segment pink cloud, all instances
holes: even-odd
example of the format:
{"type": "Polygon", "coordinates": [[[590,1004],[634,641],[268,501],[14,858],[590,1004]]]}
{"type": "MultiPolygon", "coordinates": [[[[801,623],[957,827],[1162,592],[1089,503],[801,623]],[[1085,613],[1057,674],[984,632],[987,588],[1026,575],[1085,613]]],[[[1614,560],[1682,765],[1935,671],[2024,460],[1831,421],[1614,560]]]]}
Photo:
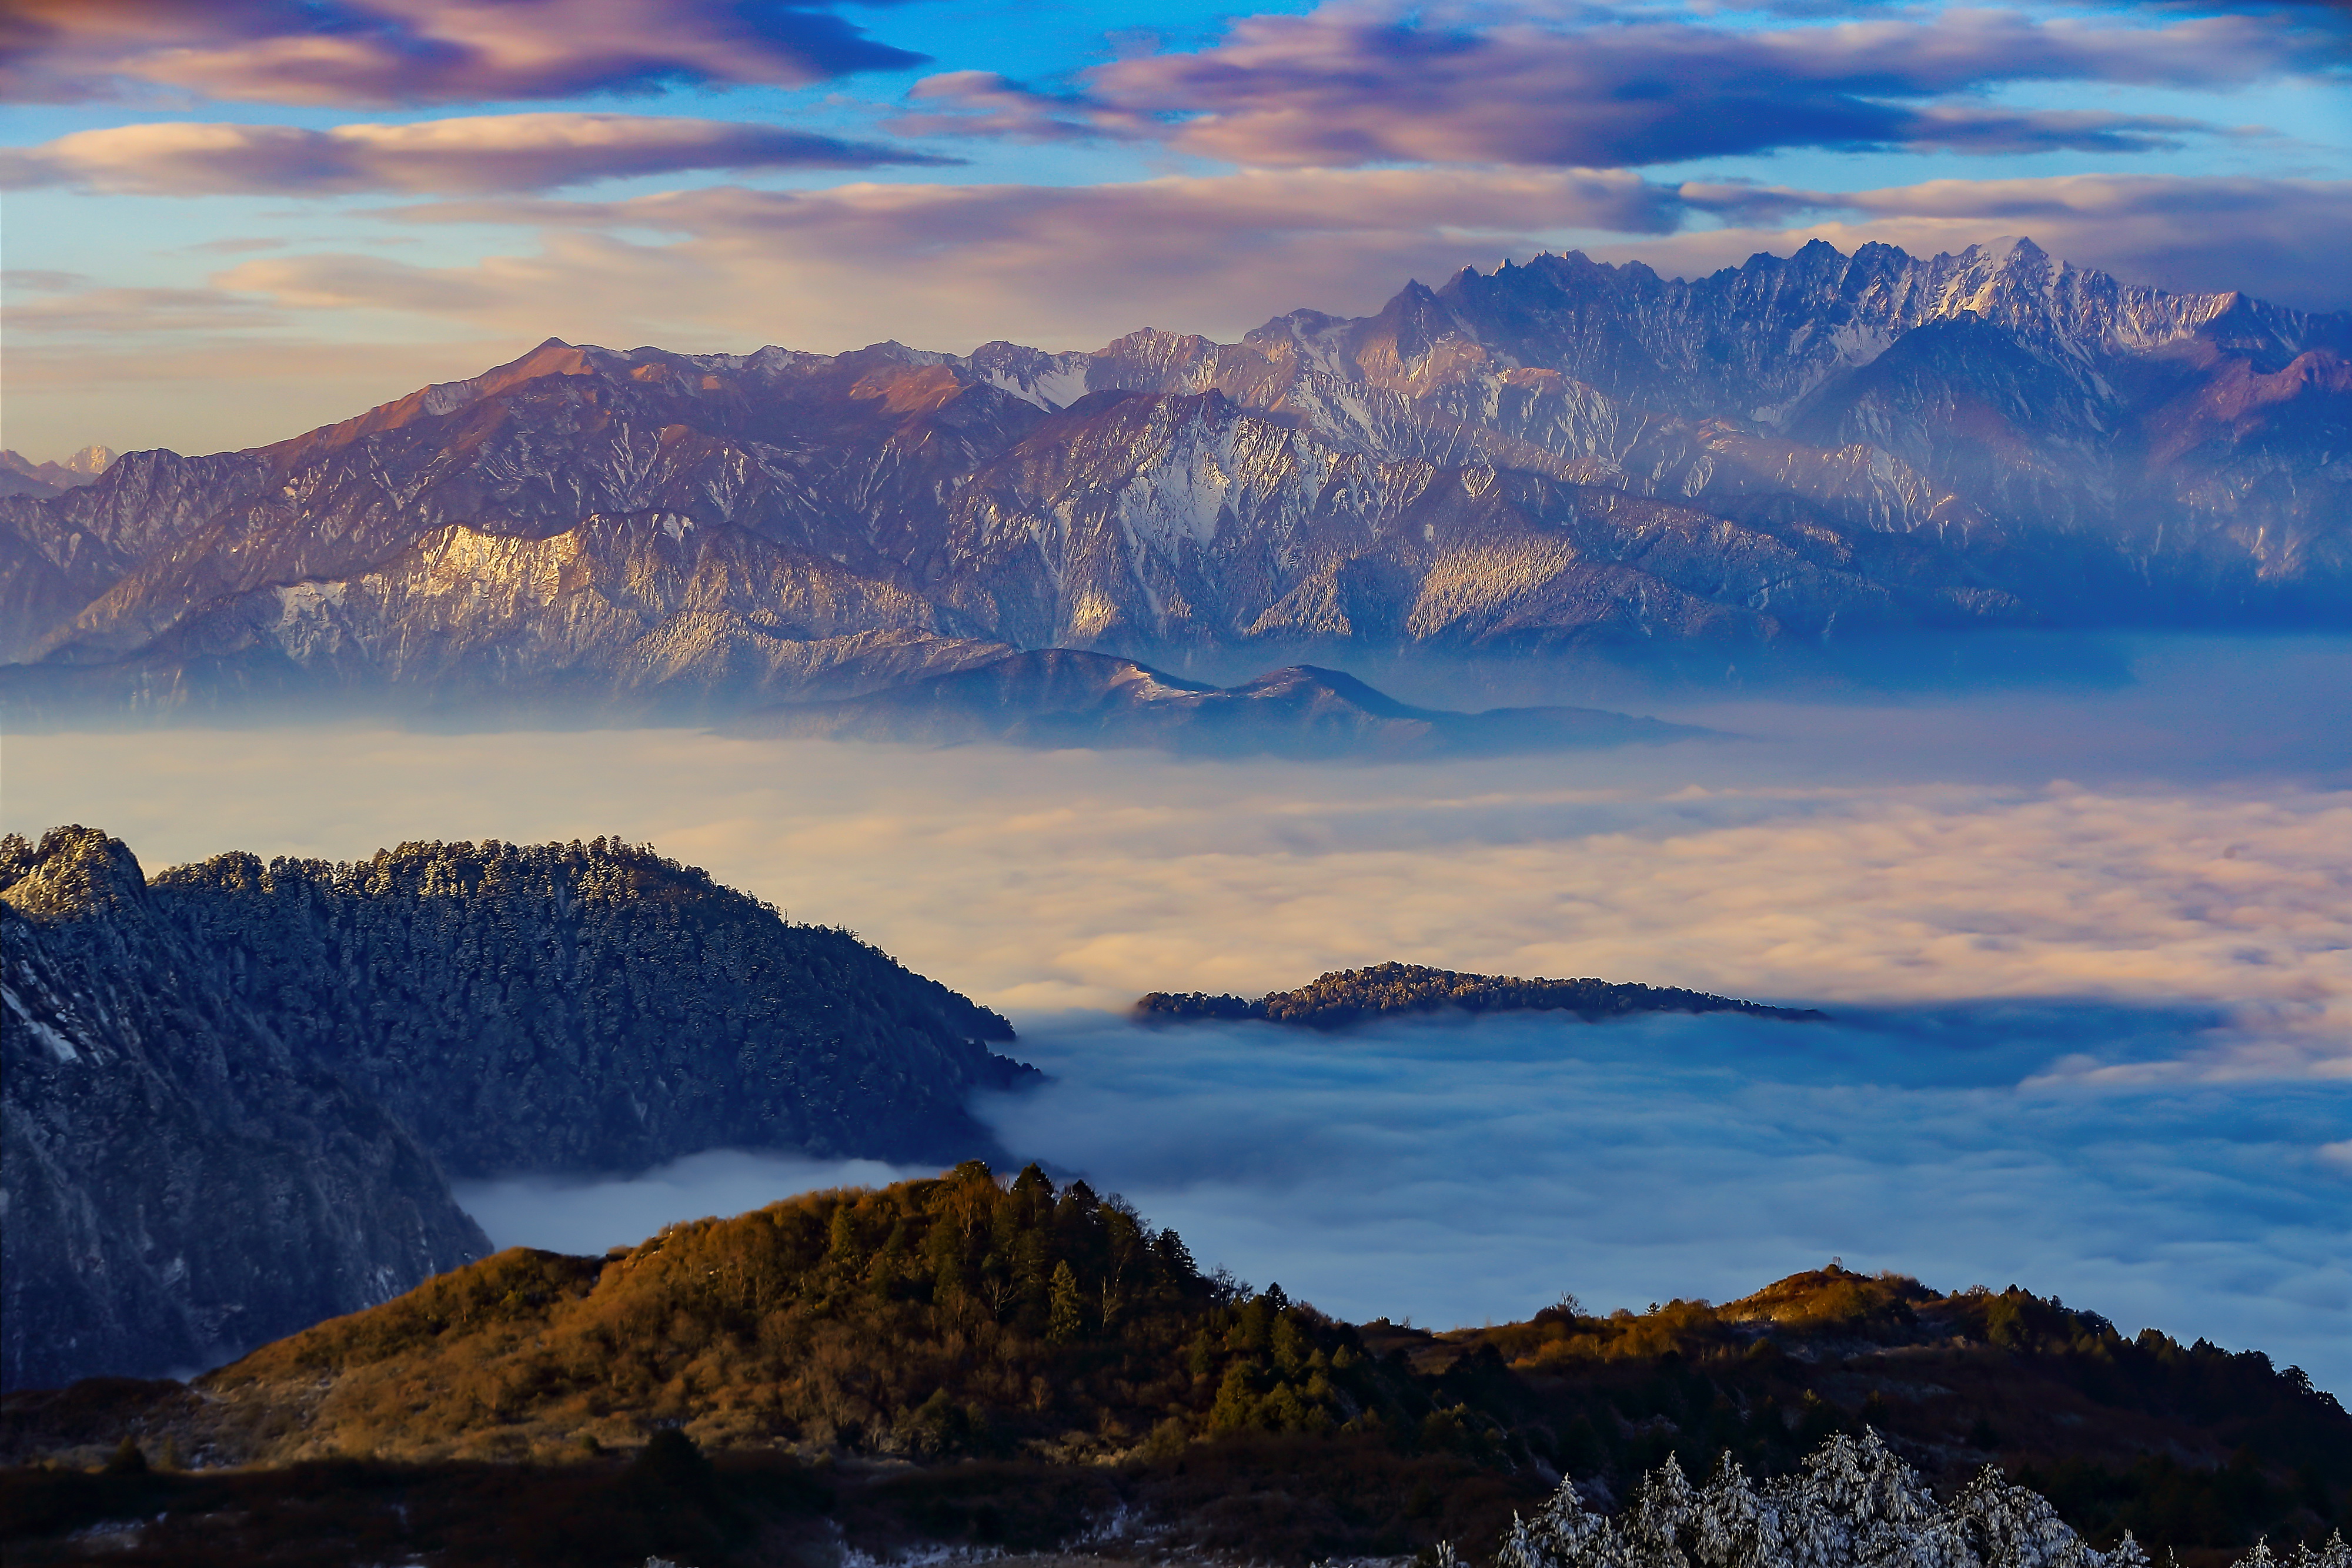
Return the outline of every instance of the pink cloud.
{"type": "Polygon", "coordinates": [[[653,90],[675,85],[813,82],[862,70],[919,65],[925,57],[877,42],[820,5],[760,4],[758,0],[13,0],[0,24],[0,94],[20,101],[65,101],[121,95],[128,88],[165,86],[219,99],[359,106],[554,98],[601,90],[653,90]]]}
{"type": "Polygon", "coordinates": [[[138,124],[78,132],[34,148],[0,150],[0,188],[53,184],[152,194],[194,194],[246,192],[324,193],[378,191],[480,193],[537,190],[602,178],[711,169],[866,167],[882,163],[937,163],[944,160],[872,144],[850,142],[773,126],[606,113],[533,113],[454,119],[407,124],[356,124],[319,131],[289,126],[186,123],[138,124]]]}
{"type": "Polygon", "coordinates": [[[2337,70],[2342,56],[2332,35],[2270,15],[2189,17],[2155,26],[2037,20],[2016,13],[1980,11],[1768,29],[1733,29],[1678,20],[1606,20],[1565,27],[1526,16],[1475,26],[1340,0],[1307,15],[1244,16],[1213,47],[1125,59],[1090,72],[1085,99],[1051,99],[980,72],[930,78],[920,96],[938,107],[903,122],[909,128],[1034,138],[1154,133],[1184,152],[1252,166],[1344,166],[1403,162],[1573,166],[1639,165],[1802,146],[1947,148],[1975,152],[2145,152],[2214,128],[2180,118],[2095,111],[2018,110],[1936,100],[2017,81],[2087,80],[2198,88],[2234,87],[2284,72],[2337,70]]]}

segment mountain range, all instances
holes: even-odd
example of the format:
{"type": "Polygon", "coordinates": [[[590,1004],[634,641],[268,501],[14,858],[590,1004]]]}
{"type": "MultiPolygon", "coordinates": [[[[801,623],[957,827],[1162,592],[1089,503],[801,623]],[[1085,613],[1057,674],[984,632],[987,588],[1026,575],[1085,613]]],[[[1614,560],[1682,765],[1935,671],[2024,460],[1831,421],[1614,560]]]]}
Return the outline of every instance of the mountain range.
{"type": "Polygon", "coordinates": [[[1625,658],[1697,649],[1714,665],[1889,632],[2005,626],[2352,625],[2352,316],[2304,314],[2231,293],[2170,293],[2061,263],[2022,239],[1924,259],[1879,244],[1845,255],[1822,243],[1689,281],[1567,254],[1407,287],[1370,318],[1293,311],[1229,344],[1147,329],[1088,353],[991,343],[962,356],[884,344],[847,353],[688,354],[546,343],[517,361],[265,447],[202,456],[133,452],[64,494],[0,496],[0,693],[20,714],[176,706],[320,693],[445,704],[485,696],[733,715],[764,704],[834,700],[1044,647],[1075,648],[1176,667],[1265,651],[1594,651],[1625,658]]]}
{"type": "Polygon", "coordinates": [[[488,1239],[451,1197],[449,1177],[637,1169],[714,1147],[788,1149],[831,1156],[946,1159],[997,1147],[965,1109],[970,1093],[1033,1075],[988,1047],[1013,1037],[1005,1020],[837,929],[803,925],[648,850],[599,838],[587,844],[409,843],[353,863],[226,855],[146,877],[127,846],[99,831],[76,827],[0,840],[0,936],[5,953],[0,1159],[8,1176],[0,1310],[0,1387],[202,1366],[314,1322],[372,1304],[488,1251],[488,1239]]]}

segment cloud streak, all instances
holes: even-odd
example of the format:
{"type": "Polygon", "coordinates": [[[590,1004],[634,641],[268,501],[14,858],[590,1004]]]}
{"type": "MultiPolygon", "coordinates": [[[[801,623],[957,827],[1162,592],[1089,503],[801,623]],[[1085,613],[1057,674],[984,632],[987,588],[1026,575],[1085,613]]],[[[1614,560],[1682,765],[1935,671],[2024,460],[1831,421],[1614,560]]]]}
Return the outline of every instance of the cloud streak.
{"type": "Polygon", "coordinates": [[[17,101],[68,101],[121,97],[163,87],[217,99],[348,107],[542,99],[591,93],[753,83],[807,84],[860,71],[919,66],[927,57],[875,41],[824,6],[733,0],[215,0],[197,5],[158,0],[16,0],[0,27],[0,92],[17,101]]]}
{"type": "Polygon", "coordinates": [[[551,112],[459,118],[403,124],[352,124],[321,131],[289,126],[180,122],[131,125],[74,133],[35,148],[0,150],[0,188],[64,185],[101,192],[169,195],[234,193],[332,194],[368,192],[459,194],[534,192],[601,179],[714,170],[845,169],[953,162],[936,155],[764,125],[607,113],[551,112]]]}
{"type": "Polygon", "coordinates": [[[1083,97],[1052,98],[980,71],[929,78],[915,92],[925,108],[898,123],[902,130],[1048,140],[1092,135],[1160,138],[1180,151],[1250,166],[1351,166],[1393,162],[1591,167],[1639,166],[1798,148],[1945,150],[1975,153],[2147,152],[2218,128],[2180,117],[2003,108],[1968,100],[2001,85],[2063,80],[2221,89],[2286,74],[2334,72],[2342,63],[2334,37],[2273,15],[2186,17],[2159,26],[2117,26],[1985,10],[1751,30],[1615,16],[1563,26],[1525,13],[1488,25],[1402,14],[1391,7],[1338,2],[1302,16],[1246,16],[1212,47],[1124,59],[1087,72],[1083,97]]]}

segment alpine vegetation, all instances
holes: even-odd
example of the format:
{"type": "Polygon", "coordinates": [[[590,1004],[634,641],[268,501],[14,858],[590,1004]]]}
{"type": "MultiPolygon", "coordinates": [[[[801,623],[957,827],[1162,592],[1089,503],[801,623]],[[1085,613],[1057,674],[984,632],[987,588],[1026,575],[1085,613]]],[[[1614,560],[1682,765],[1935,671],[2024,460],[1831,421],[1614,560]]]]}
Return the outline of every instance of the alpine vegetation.
{"type": "MultiPolygon", "coordinates": [[[[1613,1517],[1590,1510],[1570,1480],[1530,1519],[1515,1516],[1493,1560],[1493,1568],[1853,1568],[1906,1563],[1913,1568],[2144,1568],[2149,1560],[2127,1530],[2114,1549],[2102,1552],[2087,1544],[2038,1492],[2009,1482],[1990,1465],[1943,1505],[1872,1428],[1860,1438],[1833,1434],[1792,1473],[1756,1485],[1727,1452],[1705,1487],[1695,1490],[1672,1458],[1646,1476],[1633,1504],[1613,1517]]],[[[2344,1568],[2352,1561],[2338,1537],[2315,1557],[2305,1550],[2297,1561],[2344,1568]]]]}

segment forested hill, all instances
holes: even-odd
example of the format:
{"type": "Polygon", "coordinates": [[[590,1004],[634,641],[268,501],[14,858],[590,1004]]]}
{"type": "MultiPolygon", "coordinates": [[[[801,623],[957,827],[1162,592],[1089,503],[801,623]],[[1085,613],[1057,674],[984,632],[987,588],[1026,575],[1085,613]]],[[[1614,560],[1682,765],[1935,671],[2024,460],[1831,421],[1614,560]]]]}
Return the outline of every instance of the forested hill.
{"type": "Polygon", "coordinates": [[[1792,1019],[1824,1018],[1816,1010],[1784,1009],[1685,989],[1591,979],[1532,979],[1475,974],[1391,962],[1354,970],[1328,972],[1305,986],[1252,999],[1232,995],[1151,992],[1139,998],[1135,1009],[1146,1018],[1256,1019],[1328,1030],[1375,1017],[1456,1009],[1471,1012],[1558,1010],[1572,1012],[1588,1020],[1643,1012],[1727,1012],[1792,1019]]]}
{"type": "Polygon", "coordinates": [[[822,1155],[934,1158],[986,1145],[962,1105],[971,1089],[1005,1086],[1024,1070],[985,1049],[1014,1035],[1003,1017],[901,966],[845,929],[789,922],[774,908],[641,846],[599,838],[583,844],[407,843],[353,863],[228,854],[162,873],[153,883],[158,908],[195,939],[211,983],[269,1009],[271,1024],[292,1049],[325,1061],[401,1115],[455,1175],[633,1167],[712,1146],[791,1147],[822,1155]]]}
{"type": "MultiPolygon", "coordinates": [[[[1993,1461],[2055,1500],[2070,1522],[2105,1546],[2128,1527],[2148,1546],[2242,1550],[2257,1536],[2313,1541],[2352,1519],[2352,1418],[2297,1372],[2149,1330],[2128,1338],[2100,1316],[2012,1288],[1942,1293],[1898,1275],[1860,1276],[1832,1265],[1722,1306],[1686,1301],[1601,1315],[1568,1300],[1525,1323],[1445,1333],[1339,1321],[1283,1292],[1200,1270],[1182,1239],[1078,1181],[1059,1186],[1033,1166],[1008,1182],[971,1162],[934,1179],[798,1197],[734,1218],[697,1220],[597,1259],[512,1249],[435,1280],[387,1304],[305,1331],[194,1383],[94,1385],[8,1400],[0,1461],[94,1462],[126,1437],[189,1462],[289,1465],[336,1455],[408,1464],[596,1465],[676,1430],[740,1466],[886,1458],[895,1469],[829,1463],[816,1473],[846,1489],[871,1473],[906,1528],[981,1547],[1068,1542],[1118,1514],[1159,1540],[1265,1562],[1403,1553],[1447,1537],[1481,1554],[1570,1473],[1597,1499],[1630,1501],[1661,1463],[1706,1478],[1727,1453],[1758,1479],[1790,1474],[1827,1439],[1872,1431],[1948,1495],[1993,1461]]],[[[292,1473],[309,1487],[336,1479],[316,1466],[292,1473]]]]}
{"type": "Polygon", "coordinates": [[[693,869],[616,840],[543,845],[408,843],[352,863],[226,855],[146,878],[126,845],[77,826],[0,841],[0,919],[7,941],[5,1325],[0,1342],[7,1386],[208,1364],[330,1315],[377,1302],[488,1249],[450,1197],[445,1176],[635,1169],[712,1147],[768,1147],[833,1155],[935,1160],[992,1152],[994,1142],[964,1109],[968,1095],[1030,1071],[987,1049],[1013,1035],[1005,1020],[838,929],[800,924],[693,869]]]}

